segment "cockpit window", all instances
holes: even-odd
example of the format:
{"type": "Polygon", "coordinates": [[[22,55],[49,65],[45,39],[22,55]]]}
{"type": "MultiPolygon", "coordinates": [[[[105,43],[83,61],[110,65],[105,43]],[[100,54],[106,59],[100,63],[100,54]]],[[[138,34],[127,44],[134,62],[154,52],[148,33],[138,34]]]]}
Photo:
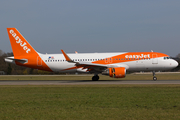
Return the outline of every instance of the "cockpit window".
{"type": "Polygon", "coordinates": [[[164,60],[169,59],[171,58],[169,57],[164,57],[164,60]]]}

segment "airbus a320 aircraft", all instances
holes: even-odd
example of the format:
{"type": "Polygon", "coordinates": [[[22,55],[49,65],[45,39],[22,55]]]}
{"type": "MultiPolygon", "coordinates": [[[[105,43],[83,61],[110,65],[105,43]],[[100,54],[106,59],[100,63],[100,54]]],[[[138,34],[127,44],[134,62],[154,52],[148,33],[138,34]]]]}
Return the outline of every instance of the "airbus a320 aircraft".
{"type": "Polygon", "coordinates": [[[81,53],[67,54],[62,50],[62,54],[42,54],[37,52],[26,40],[20,33],[16,28],[7,28],[7,30],[12,48],[14,56],[5,58],[5,61],[10,63],[14,63],[17,65],[23,66],[31,68],[54,72],[70,73],[71,72],[82,72],[95,73],[91,80],[95,81],[99,80],[99,78],[98,74],[109,75],[110,77],[117,78],[123,78],[126,76],[126,72],[129,71],[152,71],[153,73],[153,80],[158,80],[155,76],[155,71],[169,70],[178,66],[178,63],[167,55],[162,53],[152,52],[127,52],[105,53],[81,53]]]}

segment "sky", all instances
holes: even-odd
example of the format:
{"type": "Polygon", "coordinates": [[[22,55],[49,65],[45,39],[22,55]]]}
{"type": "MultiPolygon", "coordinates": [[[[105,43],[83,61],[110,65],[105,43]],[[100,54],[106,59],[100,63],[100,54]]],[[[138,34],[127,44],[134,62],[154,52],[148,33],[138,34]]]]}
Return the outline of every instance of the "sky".
{"type": "Polygon", "coordinates": [[[42,0],[0,0],[0,49],[5,52],[12,52],[6,28],[13,27],[17,28],[18,30],[34,48],[37,51],[41,53],[61,53],[61,48],[67,53],[73,53],[76,51],[80,53],[109,52],[146,52],[151,51],[164,53],[174,57],[180,53],[180,0],[42,0]]]}

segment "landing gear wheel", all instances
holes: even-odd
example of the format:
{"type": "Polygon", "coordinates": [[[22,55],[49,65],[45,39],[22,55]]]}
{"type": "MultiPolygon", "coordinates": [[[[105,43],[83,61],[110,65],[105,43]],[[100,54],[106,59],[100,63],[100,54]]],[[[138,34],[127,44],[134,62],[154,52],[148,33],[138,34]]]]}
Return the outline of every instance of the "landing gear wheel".
{"type": "Polygon", "coordinates": [[[155,77],[155,71],[153,71],[153,80],[156,81],[157,79],[157,77],[155,77]]]}
{"type": "Polygon", "coordinates": [[[157,77],[154,76],[153,79],[155,82],[157,79],[157,77]]]}
{"type": "Polygon", "coordinates": [[[92,77],[92,81],[98,81],[99,80],[99,76],[97,75],[96,75],[92,77]]]}

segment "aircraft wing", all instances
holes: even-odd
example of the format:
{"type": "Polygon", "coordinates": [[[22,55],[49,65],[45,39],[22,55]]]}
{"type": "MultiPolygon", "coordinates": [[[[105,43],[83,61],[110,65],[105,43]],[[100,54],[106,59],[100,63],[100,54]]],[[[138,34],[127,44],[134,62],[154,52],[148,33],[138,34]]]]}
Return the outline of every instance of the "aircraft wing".
{"type": "Polygon", "coordinates": [[[71,59],[63,50],[61,50],[66,60],[67,61],[73,63],[77,63],[75,64],[76,66],[76,67],[80,68],[81,67],[83,69],[87,69],[87,71],[96,71],[101,72],[109,67],[107,66],[109,65],[100,64],[96,64],[89,62],[76,62],[71,59]]]}
{"type": "Polygon", "coordinates": [[[73,61],[63,50],[61,50],[66,60],[67,61],[72,63],[76,63],[75,64],[77,68],[87,69],[87,71],[96,72],[102,72],[108,68],[119,67],[123,67],[127,69],[129,69],[129,66],[126,65],[122,63],[116,64],[106,64],[108,65],[104,64],[97,64],[89,62],[81,62],[83,61],[77,62],[73,61]]]}

